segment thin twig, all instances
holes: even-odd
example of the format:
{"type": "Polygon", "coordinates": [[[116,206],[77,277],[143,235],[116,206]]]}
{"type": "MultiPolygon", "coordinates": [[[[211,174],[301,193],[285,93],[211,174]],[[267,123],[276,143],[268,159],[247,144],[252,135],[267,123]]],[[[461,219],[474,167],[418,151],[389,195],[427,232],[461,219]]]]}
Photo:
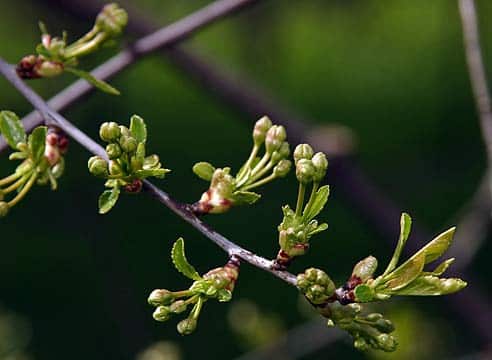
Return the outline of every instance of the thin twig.
{"type": "MultiPolygon", "coordinates": [[[[119,53],[95,69],[92,73],[95,77],[102,80],[106,80],[118,73],[141,57],[164,47],[169,47],[190,36],[198,30],[222,18],[227,15],[235,12],[246,6],[256,2],[259,0],[218,0],[187,16],[144,37],[138,40],[129,47],[119,53]]],[[[76,99],[81,97],[91,91],[94,87],[84,80],[79,80],[50,100],[49,105],[55,109],[60,109],[69,105],[76,99]]],[[[25,129],[29,131],[44,121],[40,115],[41,114],[31,113],[23,121],[25,129]]],[[[0,140],[0,151],[4,150],[7,145],[2,137],[0,140]]]]}
{"type": "Polygon", "coordinates": [[[468,66],[468,70],[479,117],[482,136],[486,147],[488,168],[492,170],[492,115],[491,100],[485,71],[480,43],[477,15],[474,0],[458,0],[463,32],[463,38],[465,49],[465,53],[468,66]]]}
{"type": "MultiPolygon", "coordinates": [[[[234,255],[251,264],[263,270],[271,273],[291,285],[296,286],[296,276],[290,273],[273,269],[273,262],[257,255],[235,244],[211,228],[191,212],[187,204],[182,204],[173,199],[165,192],[159,189],[149,181],[145,180],[144,186],[148,193],[165,205],[228,253],[229,256],[234,255]]],[[[18,77],[13,66],[7,63],[0,57],[0,73],[44,116],[55,124],[81,145],[94,154],[107,159],[105,150],[84,133],[77,128],[61,115],[50,108],[47,103],[18,77]]]]}

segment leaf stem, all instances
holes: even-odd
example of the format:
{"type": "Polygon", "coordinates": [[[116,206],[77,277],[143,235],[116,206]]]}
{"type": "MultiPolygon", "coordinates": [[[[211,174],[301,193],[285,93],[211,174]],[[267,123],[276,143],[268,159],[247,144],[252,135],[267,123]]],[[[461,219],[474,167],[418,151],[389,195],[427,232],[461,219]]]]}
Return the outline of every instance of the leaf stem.
{"type": "Polygon", "coordinates": [[[9,202],[8,203],[9,207],[12,207],[16,205],[28,192],[33,185],[37,177],[37,173],[33,172],[29,180],[19,193],[9,202]]]}
{"type": "Polygon", "coordinates": [[[107,37],[106,33],[98,33],[93,39],[88,42],[79,44],[74,46],[70,46],[66,49],[65,56],[66,58],[78,57],[86,55],[96,49],[107,37]]]}
{"type": "Polygon", "coordinates": [[[241,190],[247,190],[252,189],[259,186],[263,185],[275,179],[277,177],[273,174],[270,175],[256,182],[243,187],[241,190]]]}
{"type": "Polygon", "coordinates": [[[4,186],[16,180],[23,175],[17,172],[14,173],[2,179],[0,179],[0,186],[4,186]]]}
{"type": "Polygon", "coordinates": [[[296,216],[300,216],[301,214],[304,201],[304,199],[306,187],[304,184],[300,183],[299,184],[298,196],[297,200],[296,209],[296,213],[295,211],[296,216]]]}
{"type": "Polygon", "coordinates": [[[249,157],[245,163],[242,167],[240,171],[236,176],[238,183],[247,172],[248,168],[250,168],[251,164],[254,160],[259,150],[259,146],[255,144],[253,147],[249,157]]]}
{"type": "Polygon", "coordinates": [[[9,186],[2,191],[5,194],[7,194],[15,190],[25,183],[25,181],[29,178],[30,174],[26,174],[14,183],[9,186]]]}
{"type": "Polygon", "coordinates": [[[309,200],[308,200],[307,204],[303,213],[307,214],[312,206],[315,198],[316,197],[316,193],[319,187],[319,182],[313,182],[313,184],[309,200]]]}

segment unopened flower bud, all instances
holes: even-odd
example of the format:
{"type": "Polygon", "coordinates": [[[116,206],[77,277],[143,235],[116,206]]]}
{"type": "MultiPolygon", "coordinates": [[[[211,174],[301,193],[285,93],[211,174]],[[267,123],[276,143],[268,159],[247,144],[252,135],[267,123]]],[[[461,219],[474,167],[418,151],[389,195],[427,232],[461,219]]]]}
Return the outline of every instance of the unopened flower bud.
{"type": "Polygon", "coordinates": [[[170,312],[168,307],[164,306],[160,305],[162,306],[158,306],[153,313],[153,318],[157,321],[163,322],[168,320],[170,317],[170,312]]]}
{"type": "Polygon", "coordinates": [[[5,217],[8,213],[10,208],[7,202],[1,201],[0,202],[0,217],[5,217]]]}
{"type": "Polygon", "coordinates": [[[114,143],[111,143],[106,146],[106,152],[109,158],[109,159],[113,160],[118,158],[120,157],[122,152],[120,147],[118,144],[114,143]]]}
{"type": "Polygon", "coordinates": [[[287,142],[283,142],[279,149],[273,152],[272,155],[271,160],[274,164],[278,162],[283,159],[287,158],[289,156],[290,152],[290,148],[288,143],[287,142]]]}
{"type": "Polygon", "coordinates": [[[65,169],[65,162],[63,158],[60,158],[60,159],[51,169],[52,174],[54,177],[56,179],[62,176],[63,173],[65,169]]]}
{"type": "Polygon", "coordinates": [[[263,116],[262,118],[257,121],[254,127],[253,134],[253,139],[255,144],[258,145],[262,144],[265,140],[266,134],[268,130],[272,127],[272,123],[270,119],[266,116],[263,116]]]}
{"type": "Polygon", "coordinates": [[[123,151],[127,153],[131,153],[135,151],[138,145],[138,144],[135,138],[131,136],[121,136],[119,143],[123,151]]]}
{"type": "Polygon", "coordinates": [[[128,21],[128,16],[125,10],[117,5],[116,3],[111,3],[104,6],[102,10],[98,15],[96,20],[96,24],[101,30],[105,32],[110,36],[115,36],[121,33],[123,29],[126,25],[128,21]]]}
{"type": "Polygon", "coordinates": [[[287,175],[291,168],[292,164],[290,160],[284,160],[286,159],[282,160],[274,167],[273,172],[274,176],[277,177],[283,177],[287,175]]]}
{"type": "Polygon", "coordinates": [[[315,182],[318,182],[322,181],[326,174],[326,172],[328,165],[328,161],[326,158],[325,154],[321,152],[318,152],[313,156],[311,160],[315,168],[315,173],[313,178],[315,182]]]}
{"type": "Polygon", "coordinates": [[[369,256],[362,260],[357,263],[354,267],[352,273],[352,277],[356,277],[363,283],[364,283],[373,276],[374,273],[377,268],[378,262],[376,258],[372,256],[369,256]]]}
{"type": "Polygon", "coordinates": [[[152,169],[159,168],[161,164],[160,165],[160,160],[158,155],[154,154],[146,157],[145,158],[143,164],[143,168],[146,169],[152,169]]]}
{"type": "Polygon", "coordinates": [[[173,313],[178,314],[183,312],[187,309],[187,305],[184,300],[177,300],[170,305],[170,311],[173,313]]]}
{"type": "Polygon", "coordinates": [[[297,286],[303,294],[307,297],[309,301],[315,304],[321,304],[325,302],[332,296],[335,291],[335,285],[328,275],[322,270],[313,268],[308,268],[305,272],[298,275],[297,278],[297,286]]]}
{"type": "Polygon", "coordinates": [[[313,156],[313,150],[311,146],[307,144],[298,144],[295,149],[293,156],[296,164],[300,159],[306,159],[310,160],[313,156]]]}
{"type": "Polygon", "coordinates": [[[121,167],[118,162],[114,160],[110,160],[109,165],[109,171],[110,175],[116,176],[124,174],[123,173],[123,171],[121,167]]]}
{"type": "Polygon", "coordinates": [[[101,125],[99,134],[101,139],[106,142],[111,142],[115,141],[120,137],[121,133],[121,132],[120,128],[117,123],[113,122],[106,122],[101,125]]]}
{"type": "Polygon", "coordinates": [[[41,62],[40,61],[39,65],[36,70],[37,74],[41,77],[46,77],[44,78],[53,77],[59,75],[64,72],[64,68],[63,63],[52,61],[45,60],[41,62]]]}
{"type": "Polygon", "coordinates": [[[300,159],[296,164],[296,176],[299,182],[303,184],[306,184],[311,182],[315,173],[315,169],[311,160],[305,159],[300,159]]]}
{"type": "Polygon", "coordinates": [[[106,161],[107,160],[105,160],[99,156],[94,156],[89,159],[88,164],[89,171],[94,175],[100,177],[107,177],[108,175],[108,165],[106,161]]]}
{"type": "Polygon", "coordinates": [[[148,302],[149,304],[154,306],[165,305],[169,305],[174,299],[173,293],[165,289],[157,289],[152,291],[148,298],[148,302]]]}
{"type": "Polygon", "coordinates": [[[193,318],[188,318],[181,321],[177,324],[177,331],[182,335],[188,335],[192,333],[196,329],[197,325],[197,320],[193,318]]]}
{"type": "Polygon", "coordinates": [[[378,335],[376,339],[379,347],[385,351],[390,352],[394,351],[397,347],[397,343],[394,337],[388,334],[384,333],[379,335],[378,335]]]}
{"type": "Polygon", "coordinates": [[[266,152],[270,154],[279,149],[286,138],[286,132],[284,127],[280,125],[273,125],[267,132],[265,142],[266,152]]]}

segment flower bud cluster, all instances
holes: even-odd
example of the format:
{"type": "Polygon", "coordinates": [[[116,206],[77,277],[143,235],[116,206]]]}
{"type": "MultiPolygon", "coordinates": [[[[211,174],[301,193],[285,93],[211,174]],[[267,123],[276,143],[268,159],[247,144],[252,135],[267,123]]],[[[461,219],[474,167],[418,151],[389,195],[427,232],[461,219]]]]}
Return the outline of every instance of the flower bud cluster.
{"type": "Polygon", "coordinates": [[[326,157],[323,153],[319,152],[315,154],[311,146],[307,144],[300,144],[295,148],[293,156],[296,168],[296,176],[299,182],[299,186],[298,199],[295,211],[287,205],[282,208],[284,215],[283,222],[278,226],[280,248],[275,261],[275,267],[278,269],[285,269],[295,257],[304,255],[309,248],[309,240],[311,236],[326,229],[327,225],[323,223],[319,224],[314,218],[321,212],[327,200],[329,193],[329,186],[325,186],[319,187],[320,183],[325,176],[328,164],[326,157]],[[310,198],[304,205],[304,199],[306,188],[311,183],[312,185],[310,198]]]}
{"type": "Polygon", "coordinates": [[[113,198],[103,194],[105,197],[100,199],[100,210],[104,213],[110,210],[116,201],[114,197],[118,198],[120,188],[129,193],[136,193],[140,191],[142,187],[142,180],[148,177],[164,178],[165,174],[171,170],[162,168],[162,165],[158,156],[154,154],[146,156],[146,127],[143,119],[136,115],[132,115],[130,128],[113,122],[106,122],[101,125],[99,133],[100,139],[109,144],[106,147],[107,160],[100,156],[94,156],[89,159],[88,164],[89,171],[95,176],[107,179],[105,186],[111,189],[111,193],[115,194],[113,198]],[[113,204],[108,208],[102,205],[108,204],[105,200],[106,196],[113,204]]]}
{"type": "Polygon", "coordinates": [[[335,285],[328,275],[322,270],[314,268],[310,268],[297,276],[297,286],[310,302],[317,305],[326,303],[334,294],[335,290],[335,285]]]}
{"type": "Polygon", "coordinates": [[[208,190],[204,193],[199,201],[193,205],[194,212],[198,214],[213,213],[222,213],[228,211],[233,205],[252,204],[259,199],[260,195],[250,190],[267,183],[277,178],[286,177],[292,166],[291,161],[287,159],[290,154],[290,147],[286,139],[286,132],[284,127],[280,125],[273,125],[270,119],[265,116],[256,122],[252,133],[253,141],[253,147],[249,157],[236,175],[230,174],[230,168],[216,168],[205,162],[196,163],[192,170],[201,178],[211,182],[208,190]],[[262,157],[258,156],[263,145],[265,151],[262,157]]]}
{"type": "Polygon", "coordinates": [[[116,4],[112,3],[105,6],[100,12],[92,29],[79,39],[68,46],[65,32],[62,38],[53,37],[48,33],[44,24],[40,22],[40,26],[42,33],[41,42],[36,48],[37,55],[24,56],[17,65],[16,71],[21,78],[29,79],[53,77],[61,74],[66,70],[70,71],[86,79],[96,86],[107,92],[114,93],[116,91],[100,80],[94,79],[91,75],[80,70],[76,70],[71,67],[78,65],[78,58],[91,53],[95,51],[110,40],[120,34],[127,23],[128,19],[127,12],[116,4]]]}
{"type": "Polygon", "coordinates": [[[198,280],[194,281],[191,287],[187,290],[173,292],[163,289],[153,290],[148,299],[148,303],[156,308],[153,314],[153,318],[157,321],[163,322],[168,320],[174,315],[185,312],[189,306],[193,306],[187,318],[181,321],[177,325],[177,331],[182,335],[187,335],[192,333],[196,328],[199,316],[204,303],[212,298],[222,302],[230,301],[236,280],[237,280],[239,272],[239,261],[233,257],[226,265],[209,271],[198,280]]]}
{"type": "Polygon", "coordinates": [[[359,304],[340,305],[337,301],[329,304],[327,314],[329,318],[328,326],[337,326],[346,331],[354,337],[354,347],[362,351],[368,350],[370,348],[391,352],[397,349],[397,341],[391,333],[395,330],[391,321],[384,318],[380,313],[373,313],[366,315],[361,314],[362,306],[359,304]]]}
{"type": "Polygon", "coordinates": [[[43,185],[49,184],[54,191],[57,187],[57,179],[63,174],[64,168],[64,160],[63,155],[67,152],[68,138],[58,128],[41,126],[34,129],[31,135],[27,136],[19,119],[13,112],[5,111],[0,111],[0,129],[8,143],[15,151],[9,157],[10,160],[22,160],[21,164],[17,166],[14,173],[1,179],[0,180],[0,217],[6,216],[13,207],[27,194],[34,184],[43,185]],[[6,198],[12,196],[10,200],[6,198]]]}

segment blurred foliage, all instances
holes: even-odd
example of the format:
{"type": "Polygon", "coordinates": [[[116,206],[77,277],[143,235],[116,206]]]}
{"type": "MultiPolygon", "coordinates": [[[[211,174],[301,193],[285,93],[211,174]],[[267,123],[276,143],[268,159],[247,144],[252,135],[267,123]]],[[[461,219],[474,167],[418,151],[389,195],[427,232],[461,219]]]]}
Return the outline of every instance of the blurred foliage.
{"type": "MultiPolygon", "coordinates": [[[[454,215],[474,190],[484,170],[484,154],[466,70],[456,2],[447,0],[425,1],[330,0],[292,1],[270,0],[207,28],[185,44],[214,60],[225,71],[235,72],[255,81],[291,107],[321,123],[340,123],[353,129],[359,141],[355,157],[373,181],[401,206],[401,210],[411,212],[416,223],[425,224],[435,235],[457,219],[454,215]]],[[[200,329],[193,336],[182,338],[173,329],[154,322],[146,302],[147,293],[164,280],[169,289],[184,285],[167,257],[176,236],[186,237],[195,257],[199,273],[226,260],[223,252],[149,196],[129,197],[107,216],[97,215],[97,199],[101,184],[86,171],[88,153],[73,143],[66,157],[66,173],[56,193],[37,188],[15,212],[1,222],[0,300],[13,310],[26,315],[32,324],[33,336],[29,350],[34,358],[109,359],[129,359],[153,341],[163,340],[178,343],[184,358],[232,359],[244,351],[228,327],[224,304],[212,304],[200,320],[200,329]]],[[[148,144],[174,172],[158,185],[182,201],[195,202],[203,190],[203,183],[192,174],[191,166],[204,158],[219,166],[239,166],[250,148],[250,118],[221,103],[158,55],[145,58],[111,81],[123,94],[116,98],[98,92],[64,113],[95,139],[103,121],[125,121],[132,113],[140,113],[153,135],[148,144]]],[[[389,258],[392,249],[334,187],[323,216],[331,226],[292,270],[297,273],[309,266],[325,268],[336,281],[346,278],[355,262],[368,254],[389,258]]],[[[274,257],[277,247],[276,228],[282,217],[281,206],[296,187],[294,175],[266,187],[255,208],[238,208],[223,216],[206,218],[213,227],[236,242],[267,257],[274,257]]],[[[39,40],[37,20],[44,20],[56,34],[65,28],[74,36],[81,34],[93,21],[76,19],[39,0],[0,1],[0,54],[13,63],[29,52],[39,40]]],[[[471,352],[477,349],[477,339],[445,305],[444,299],[411,299],[411,312],[398,320],[407,302],[392,302],[385,313],[395,320],[404,344],[409,333],[420,345],[422,328],[431,328],[443,335],[432,346],[442,356],[471,352]]],[[[268,274],[244,264],[233,298],[248,298],[265,312],[277,314],[289,328],[305,320],[295,311],[297,296],[295,290],[268,274]]],[[[152,14],[160,23],[168,23],[209,2],[202,0],[177,1],[145,0],[131,2],[142,11],[152,14]]],[[[490,295],[491,285],[487,255],[492,250],[487,242],[472,265],[468,283],[479,284],[490,295]]],[[[492,33],[487,19],[492,15],[492,1],[479,0],[479,7],[486,64],[492,77],[492,33]]],[[[5,80],[0,79],[1,108],[17,112],[21,116],[32,108],[5,80]]],[[[330,358],[359,359],[374,356],[357,353],[346,340],[307,357],[314,360],[330,358]]],[[[70,83],[69,77],[30,82],[46,99],[70,83]]],[[[90,69],[118,50],[108,49],[88,58],[85,64],[90,69]]],[[[0,173],[8,173],[9,165],[5,155],[0,158],[0,173]]],[[[424,345],[414,357],[424,358],[424,345]]]]}

